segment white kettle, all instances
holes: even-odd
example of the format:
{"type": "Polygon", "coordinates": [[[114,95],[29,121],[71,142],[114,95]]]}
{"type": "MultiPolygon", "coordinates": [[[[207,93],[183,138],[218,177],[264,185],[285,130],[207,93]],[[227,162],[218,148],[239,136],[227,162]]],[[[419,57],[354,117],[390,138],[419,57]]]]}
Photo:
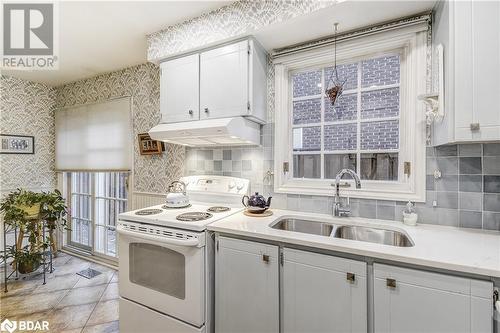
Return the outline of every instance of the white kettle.
{"type": "Polygon", "coordinates": [[[169,208],[178,208],[187,207],[189,204],[189,198],[186,192],[186,183],[179,181],[173,181],[168,188],[168,192],[166,198],[166,203],[165,205],[169,208]]]}

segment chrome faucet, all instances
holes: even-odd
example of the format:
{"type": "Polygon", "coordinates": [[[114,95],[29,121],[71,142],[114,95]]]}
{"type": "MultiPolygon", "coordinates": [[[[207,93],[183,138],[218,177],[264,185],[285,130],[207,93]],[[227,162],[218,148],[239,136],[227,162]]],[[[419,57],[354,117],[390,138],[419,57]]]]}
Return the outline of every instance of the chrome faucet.
{"type": "Polygon", "coordinates": [[[335,193],[333,211],[334,216],[342,217],[349,216],[351,213],[349,202],[349,197],[346,197],[346,204],[344,205],[341,204],[340,191],[340,182],[344,175],[348,174],[354,179],[355,183],[357,189],[361,188],[361,182],[359,177],[356,172],[350,169],[342,169],[336,176],[335,182],[334,187],[335,185],[335,193]]]}

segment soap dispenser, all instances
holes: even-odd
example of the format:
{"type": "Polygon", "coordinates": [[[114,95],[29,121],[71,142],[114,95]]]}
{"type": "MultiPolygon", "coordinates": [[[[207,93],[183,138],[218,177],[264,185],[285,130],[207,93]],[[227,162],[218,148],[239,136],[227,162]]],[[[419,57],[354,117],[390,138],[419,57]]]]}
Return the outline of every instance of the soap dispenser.
{"type": "Polygon", "coordinates": [[[409,200],[404,211],[403,212],[403,223],[410,226],[414,226],[417,224],[418,214],[416,213],[414,204],[410,201],[409,200]]]}

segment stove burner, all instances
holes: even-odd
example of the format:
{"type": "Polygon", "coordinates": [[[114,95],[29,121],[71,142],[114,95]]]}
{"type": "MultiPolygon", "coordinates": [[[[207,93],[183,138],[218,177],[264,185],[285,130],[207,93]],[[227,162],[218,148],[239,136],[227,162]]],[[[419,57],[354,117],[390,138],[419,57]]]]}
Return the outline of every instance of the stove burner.
{"type": "Polygon", "coordinates": [[[192,206],[193,205],[189,204],[188,205],[180,207],[169,207],[166,205],[161,206],[161,208],[168,210],[171,209],[179,209],[188,208],[192,206]]]}
{"type": "Polygon", "coordinates": [[[228,211],[232,208],[221,206],[214,206],[207,209],[208,212],[219,213],[228,211]]]}
{"type": "Polygon", "coordinates": [[[213,215],[209,213],[203,212],[187,212],[189,213],[184,213],[177,216],[176,219],[180,221],[188,222],[192,222],[205,220],[211,218],[213,215]]]}
{"type": "Polygon", "coordinates": [[[158,214],[164,211],[160,209],[143,209],[145,210],[141,210],[134,213],[137,215],[151,215],[158,214]]]}

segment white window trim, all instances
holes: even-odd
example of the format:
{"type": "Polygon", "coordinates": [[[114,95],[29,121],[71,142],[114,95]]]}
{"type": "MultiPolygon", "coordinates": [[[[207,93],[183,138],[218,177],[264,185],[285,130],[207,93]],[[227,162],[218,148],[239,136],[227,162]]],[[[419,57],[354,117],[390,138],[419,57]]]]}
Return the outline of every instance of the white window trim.
{"type": "MultiPolygon", "coordinates": [[[[348,188],[342,188],[342,195],[361,198],[389,200],[410,200],[420,202],[425,201],[425,106],[417,100],[417,96],[426,92],[427,54],[427,25],[418,24],[343,42],[337,45],[337,58],[339,63],[353,61],[357,58],[386,53],[397,50],[402,52],[401,62],[400,91],[401,100],[400,129],[405,135],[400,137],[400,151],[398,172],[401,182],[362,180],[362,189],[356,189],[352,186],[348,188]],[[403,174],[403,164],[406,160],[411,163],[411,171],[409,177],[403,174]]],[[[287,55],[274,59],[275,75],[275,93],[274,192],[279,193],[329,196],[333,195],[332,180],[324,179],[293,179],[293,166],[292,115],[290,74],[308,67],[317,68],[331,65],[333,56],[333,46],[328,46],[295,54],[287,55]],[[284,172],[283,164],[289,162],[290,171],[284,172]]]]}

